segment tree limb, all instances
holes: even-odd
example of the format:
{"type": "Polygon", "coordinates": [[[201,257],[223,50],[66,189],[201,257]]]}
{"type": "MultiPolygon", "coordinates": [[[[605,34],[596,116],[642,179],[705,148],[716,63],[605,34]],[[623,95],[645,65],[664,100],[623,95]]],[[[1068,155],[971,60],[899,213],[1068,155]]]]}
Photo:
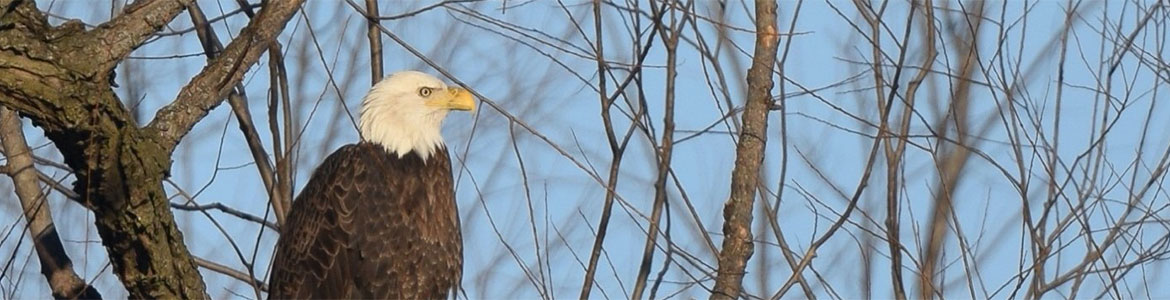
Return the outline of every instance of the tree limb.
{"type": "Polygon", "coordinates": [[[383,52],[381,34],[377,27],[379,23],[378,18],[379,10],[377,0],[365,0],[367,16],[367,36],[369,41],[371,75],[372,84],[375,84],[382,80],[384,74],[383,63],[383,52]]]}
{"type": "Polygon", "coordinates": [[[53,28],[31,1],[0,1],[0,6],[7,9],[0,17],[0,42],[0,73],[11,76],[0,76],[0,103],[29,117],[57,147],[76,179],[73,185],[77,201],[93,211],[97,230],[108,253],[113,271],[125,285],[132,298],[205,298],[203,281],[192,261],[166,201],[166,194],[161,185],[171,166],[168,152],[161,151],[155,137],[141,131],[112,89],[110,72],[95,72],[79,60],[78,53],[87,51],[78,47],[75,40],[84,38],[81,23],[71,22],[53,28]]]}
{"type": "Polygon", "coordinates": [[[122,14],[73,39],[69,39],[63,46],[76,49],[70,52],[75,58],[71,62],[75,64],[86,64],[82,69],[92,72],[105,72],[111,70],[147,39],[151,37],[176,17],[191,0],[147,0],[136,1],[124,9],[122,14]]]}
{"type": "Polygon", "coordinates": [[[754,251],[751,229],[752,215],[756,187],[759,182],[759,170],[763,160],[766,141],[767,117],[771,99],[771,91],[773,86],[772,71],[776,57],[779,36],[776,21],[777,4],[775,1],[757,0],[755,4],[757,34],[752,66],[748,70],[747,80],[748,86],[748,97],[742,119],[743,126],[737,144],[735,167],[732,174],[731,195],[724,209],[724,238],[718,260],[718,275],[711,299],[733,299],[738,298],[742,289],[742,281],[746,264],[754,251]]]}
{"type": "MultiPolygon", "coordinates": [[[[110,256],[113,271],[125,285],[132,298],[206,298],[204,283],[176,225],[161,183],[169,174],[172,151],[183,135],[238,84],[244,73],[266,49],[302,1],[270,1],[260,13],[228,47],[224,54],[215,60],[187,85],[176,101],[162,110],[151,127],[141,129],[111,88],[112,74],[77,61],[94,59],[80,56],[88,53],[85,47],[103,47],[101,40],[94,45],[80,44],[87,36],[78,22],[51,27],[32,1],[0,0],[0,44],[0,75],[0,103],[29,117],[57,147],[77,179],[73,187],[81,203],[93,211],[97,230],[110,256]]],[[[142,12],[141,18],[151,19],[156,13],[174,10],[153,7],[167,3],[151,1],[131,8],[126,21],[142,12]]],[[[126,25],[128,39],[142,41],[141,31],[149,27],[126,25]]]]}
{"type": "Polygon", "coordinates": [[[155,118],[145,129],[154,132],[160,137],[159,142],[163,148],[170,152],[198,121],[204,117],[209,111],[219,105],[241,80],[250,67],[255,64],[272,43],[294,12],[298,9],[304,0],[292,0],[288,1],[271,1],[258,14],[225,49],[221,55],[212,60],[208,65],[181,90],[176,100],[159,110],[155,118]]]}
{"type": "MultiPolygon", "coordinates": [[[[270,203],[275,210],[276,224],[283,224],[284,213],[288,210],[283,204],[290,202],[281,199],[283,194],[278,191],[272,164],[268,159],[268,154],[261,141],[252,119],[251,113],[247,104],[248,100],[244,86],[239,83],[231,90],[227,98],[238,121],[240,129],[244,136],[263,183],[269,195],[270,203]]],[[[224,49],[216,34],[197,3],[192,3],[188,8],[189,15],[206,54],[209,60],[214,59],[224,49]]]]}
{"type": "Polygon", "coordinates": [[[28,222],[28,226],[41,267],[41,271],[50,286],[53,297],[59,299],[100,299],[101,295],[95,288],[85,282],[73,271],[72,263],[65,250],[53,223],[49,207],[38,183],[38,172],[35,168],[31,152],[24,137],[21,124],[16,113],[0,106],[0,139],[7,162],[7,174],[12,178],[16,193],[28,222]]]}

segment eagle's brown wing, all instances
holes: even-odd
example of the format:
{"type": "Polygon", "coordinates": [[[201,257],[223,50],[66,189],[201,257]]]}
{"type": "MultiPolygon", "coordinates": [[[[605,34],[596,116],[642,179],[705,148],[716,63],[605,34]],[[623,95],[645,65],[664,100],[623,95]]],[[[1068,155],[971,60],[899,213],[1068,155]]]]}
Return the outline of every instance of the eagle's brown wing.
{"type": "Polygon", "coordinates": [[[450,290],[457,287],[461,278],[462,250],[458,216],[453,193],[449,158],[443,147],[427,162],[412,153],[400,158],[385,151],[379,146],[367,143],[344,146],[328,157],[315,172],[294,204],[284,225],[273,264],[269,298],[326,298],[427,299],[446,298],[450,290]]]}
{"type": "Polygon", "coordinates": [[[370,183],[352,179],[357,178],[370,171],[371,166],[361,163],[362,157],[354,145],[347,145],[333,153],[320,165],[293,204],[282,230],[273,262],[270,283],[269,297],[273,299],[298,298],[356,298],[349,254],[354,235],[359,234],[354,214],[359,207],[362,198],[368,197],[371,190],[363,185],[370,183]]]}

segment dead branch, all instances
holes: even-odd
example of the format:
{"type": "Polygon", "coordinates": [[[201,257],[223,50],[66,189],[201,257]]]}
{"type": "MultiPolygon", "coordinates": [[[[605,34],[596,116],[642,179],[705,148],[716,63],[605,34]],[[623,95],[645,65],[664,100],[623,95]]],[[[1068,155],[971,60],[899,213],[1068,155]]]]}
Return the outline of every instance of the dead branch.
{"type": "MultiPolygon", "coordinates": [[[[291,201],[283,199],[283,193],[278,192],[275,176],[272,165],[268,158],[268,152],[264,147],[253,121],[248,104],[248,99],[243,85],[238,83],[231,91],[227,98],[234,114],[239,122],[239,128],[244,136],[262,181],[269,196],[269,201],[275,211],[277,227],[282,224],[287,208],[285,204],[291,201]]],[[[193,3],[188,6],[188,11],[205,52],[209,60],[216,58],[223,48],[212,27],[197,3],[193,3]]],[[[275,40],[273,44],[280,45],[275,40]]]]}
{"type": "Polygon", "coordinates": [[[259,58],[274,43],[274,39],[304,0],[271,1],[240,33],[224,50],[221,55],[213,60],[181,90],[176,100],[159,110],[155,118],[144,130],[157,132],[160,138],[161,147],[169,152],[173,150],[182,137],[188,133],[195,123],[204,117],[209,110],[219,105],[227,97],[244,75],[259,58]]]}
{"type": "Polygon", "coordinates": [[[369,41],[370,58],[371,78],[372,84],[378,83],[382,78],[384,74],[383,65],[383,53],[381,35],[377,27],[379,20],[378,16],[379,10],[377,0],[365,0],[367,16],[367,37],[369,41]]]}
{"type": "Polygon", "coordinates": [[[736,148],[736,158],[732,176],[731,195],[724,208],[723,243],[719,255],[718,276],[711,299],[734,299],[740,296],[746,264],[754,251],[753,235],[751,231],[752,213],[756,188],[759,183],[759,171],[764,158],[764,147],[766,143],[767,117],[771,103],[771,91],[773,86],[772,73],[777,53],[779,32],[777,26],[777,5],[776,1],[757,0],[755,5],[756,19],[756,41],[752,64],[747,74],[748,93],[742,120],[743,125],[736,148]]]}
{"type": "Polygon", "coordinates": [[[39,173],[34,166],[31,152],[25,140],[21,124],[16,113],[0,106],[0,140],[3,144],[3,154],[7,158],[6,173],[12,178],[17,196],[25,215],[28,226],[41,267],[41,272],[49,284],[54,298],[61,299],[100,299],[101,295],[95,288],[84,281],[74,272],[72,262],[65,250],[53,222],[46,196],[41,191],[38,177],[39,173]]]}

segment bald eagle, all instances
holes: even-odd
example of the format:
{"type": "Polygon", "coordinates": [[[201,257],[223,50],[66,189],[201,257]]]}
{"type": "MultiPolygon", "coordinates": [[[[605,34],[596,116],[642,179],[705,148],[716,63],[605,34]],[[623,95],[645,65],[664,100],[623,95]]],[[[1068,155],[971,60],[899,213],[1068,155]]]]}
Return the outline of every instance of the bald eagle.
{"type": "Polygon", "coordinates": [[[474,102],[469,92],[461,88],[449,87],[438,79],[420,72],[406,71],[394,74],[374,85],[362,102],[360,120],[361,142],[341,147],[325,159],[293,203],[277,244],[270,280],[269,299],[297,298],[430,299],[445,298],[459,286],[462,273],[462,244],[459,219],[453,189],[450,159],[440,134],[441,123],[450,110],[473,110],[474,102]]]}

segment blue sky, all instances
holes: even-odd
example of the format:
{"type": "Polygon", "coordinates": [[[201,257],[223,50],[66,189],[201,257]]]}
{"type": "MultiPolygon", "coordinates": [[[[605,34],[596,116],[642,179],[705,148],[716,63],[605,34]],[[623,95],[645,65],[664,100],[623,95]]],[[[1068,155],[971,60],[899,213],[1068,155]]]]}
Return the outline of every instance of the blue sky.
{"type": "MultiPolygon", "coordinates": [[[[540,298],[537,281],[549,287],[547,298],[577,297],[605,191],[592,175],[605,178],[611,158],[601,122],[590,42],[594,40],[592,6],[583,1],[489,1],[452,5],[382,24],[503,110],[484,105],[472,114],[452,113],[443,131],[454,158],[466,248],[464,288],[469,298],[540,298]],[[472,10],[515,25],[514,32],[464,13],[472,10]],[[565,21],[574,19],[586,33],[584,37],[565,21]],[[515,125],[505,116],[512,116],[537,132],[515,125]]],[[[1005,77],[1018,83],[1010,103],[996,73],[979,72],[971,97],[971,126],[988,124],[971,145],[985,155],[972,158],[955,193],[955,216],[965,247],[951,234],[944,249],[946,296],[1008,298],[1021,262],[1030,259],[1021,230],[1021,195],[997,168],[1001,166],[1020,179],[1008,133],[1051,138],[1054,116],[1061,116],[1058,181],[1075,178],[1060,190],[1072,199],[1105,199],[1087,207],[1083,225],[1095,240],[1124,210],[1130,190],[1151,179],[1168,142],[1165,119],[1164,91],[1148,65],[1165,55],[1164,12],[1134,39],[1135,51],[1126,52],[1113,79],[1109,102],[1100,92],[1102,63],[1121,53],[1112,44],[1131,33],[1151,2],[1084,2],[1072,28],[1061,111],[1055,109],[1058,51],[1055,37],[1064,24],[1064,1],[1028,1],[1027,22],[1020,21],[1026,2],[989,3],[988,17],[1009,23],[989,26],[977,39],[993,42],[1003,28],[1004,44],[980,43],[981,67],[993,70],[997,53],[1026,70],[1005,77]],[[1007,104],[1043,120],[1040,126],[1015,129],[998,116],[1007,104]],[[1114,128],[1102,143],[1100,160],[1083,159],[1103,123],[1114,128]],[[956,253],[971,249],[973,262],[956,253]],[[1081,177],[1100,179],[1093,186],[1081,177]]],[[[815,92],[787,98],[788,168],[778,219],[788,242],[801,255],[849,203],[833,186],[851,194],[861,178],[869,148],[874,129],[852,118],[879,119],[868,66],[855,63],[872,61],[869,45],[847,21],[863,24],[852,2],[805,1],[795,27],[785,77],[815,92]]],[[[297,189],[327,153],[358,138],[344,107],[353,112],[370,84],[364,20],[342,1],[309,1],[303,14],[293,17],[280,39],[286,49],[295,111],[294,126],[304,129],[297,158],[297,189]]],[[[626,204],[615,207],[594,298],[627,298],[639,265],[651,203],[656,169],[652,140],[661,139],[666,56],[658,41],[648,57],[643,85],[654,136],[635,134],[627,150],[617,191],[626,204]]],[[[201,203],[220,202],[256,215],[265,215],[267,199],[229,106],[213,110],[182,143],[174,158],[173,183],[201,203]]],[[[672,168],[704,227],[698,229],[673,181],[669,193],[672,243],[712,267],[716,261],[699,236],[705,232],[718,244],[735,147],[731,123],[720,123],[715,130],[676,145],[672,168]]],[[[818,297],[890,298],[888,248],[878,240],[874,251],[862,251],[868,231],[878,230],[885,215],[885,171],[879,167],[846,226],[822,247],[805,279],[825,281],[813,287],[818,297]],[[873,255],[873,290],[868,296],[862,287],[862,255],[873,255]]],[[[681,138],[720,120],[729,110],[725,101],[742,106],[745,74],[754,36],[750,5],[728,0],[723,22],[729,26],[719,57],[729,99],[708,84],[714,70],[689,43],[679,47],[675,138],[681,138]]],[[[201,52],[194,34],[167,36],[142,47],[118,70],[123,100],[141,98],[141,120],[148,120],[206,61],[199,55],[168,59],[150,58],[201,52]]],[[[257,266],[267,266],[276,235],[254,224],[212,212],[223,233],[201,213],[175,212],[192,254],[243,270],[229,239],[249,258],[256,249],[257,266]]],[[[58,196],[53,199],[54,217],[80,273],[109,297],[125,295],[118,281],[109,271],[89,214],[58,196]]],[[[911,147],[904,163],[900,230],[912,261],[918,259],[938,176],[930,151],[911,147]]],[[[743,285],[750,294],[769,296],[792,274],[757,213],[757,248],[743,285]]],[[[910,134],[929,135],[957,83],[937,73],[928,77],[916,104],[910,134]]],[[[21,298],[44,297],[48,291],[35,266],[28,244],[0,243],[0,253],[14,253],[24,278],[17,284],[5,277],[0,286],[21,298]]],[[[635,59],[627,28],[629,17],[610,7],[603,12],[607,59],[626,64],[635,59]]],[[[682,261],[684,254],[675,253],[658,296],[705,297],[707,292],[689,283],[701,268],[682,261]]],[[[1155,260],[1119,283],[1122,298],[1166,294],[1164,286],[1144,286],[1168,275],[1164,263],[1155,260]]],[[[109,2],[38,1],[38,7],[94,25],[109,18],[109,2]]],[[[780,112],[772,112],[763,179],[766,191],[777,191],[781,162],[780,112]]],[[[244,78],[256,124],[266,125],[267,59],[244,78]]],[[[1048,279],[1080,262],[1086,248],[1081,228],[1058,236],[1068,246],[1050,267],[1048,279]]],[[[233,279],[204,270],[209,294],[216,298],[254,297],[250,287],[233,279]]],[[[413,69],[439,73],[384,36],[386,71],[413,69]]],[[[1024,146],[1031,204],[1046,198],[1044,162],[1024,146]]],[[[882,40],[887,46],[902,38],[908,5],[889,3],[882,40]]],[[[1127,231],[1126,242],[1146,248],[1167,234],[1164,223],[1150,221],[1150,226],[1127,231]]],[[[683,35],[694,42],[699,34],[712,46],[719,35],[708,17],[683,35]]],[[[381,6],[383,16],[413,11],[433,1],[388,1],[381,6]]],[[[952,42],[931,67],[935,70],[957,70],[958,54],[952,42]]],[[[1155,188],[1137,201],[1158,208],[1167,204],[1160,177],[1154,177],[1155,188]]],[[[215,26],[225,42],[248,21],[237,14],[215,26]]],[[[234,2],[200,1],[209,17],[235,10],[234,2]]],[[[1099,295],[1108,278],[1088,276],[1080,295],[1099,295]]],[[[780,30],[787,31],[796,2],[780,1],[780,30]]],[[[716,2],[697,1],[695,11],[704,16],[720,15],[716,2]]],[[[911,41],[907,62],[921,62],[921,38],[911,41]]],[[[33,146],[48,143],[31,125],[25,130],[33,146]]],[[[908,291],[916,292],[914,264],[904,270],[908,291]]],[[[3,212],[8,220],[20,212],[6,201],[3,212]]],[[[169,26],[174,29],[190,26],[184,14],[169,26]]],[[[937,146],[937,139],[911,139],[923,147],[937,146]]],[[[630,120],[617,117],[617,132],[628,130],[630,120]]],[[[657,274],[664,262],[659,251],[651,275],[657,274]]],[[[1048,295],[1069,296],[1069,284],[1048,295]]],[[[1109,252],[1112,258],[1132,257],[1133,253],[1109,252]]],[[[784,89],[792,94],[802,90],[790,82],[784,89]]],[[[58,159],[50,146],[38,153],[58,159]]],[[[802,298],[798,288],[785,297],[802,298]]],[[[945,29],[963,24],[938,22],[945,29]]],[[[939,8],[938,14],[959,14],[939,8]]],[[[263,141],[271,138],[262,126],[263,141]]],[[[896,58],[896,47],[885,47],[896,58]]]]}

